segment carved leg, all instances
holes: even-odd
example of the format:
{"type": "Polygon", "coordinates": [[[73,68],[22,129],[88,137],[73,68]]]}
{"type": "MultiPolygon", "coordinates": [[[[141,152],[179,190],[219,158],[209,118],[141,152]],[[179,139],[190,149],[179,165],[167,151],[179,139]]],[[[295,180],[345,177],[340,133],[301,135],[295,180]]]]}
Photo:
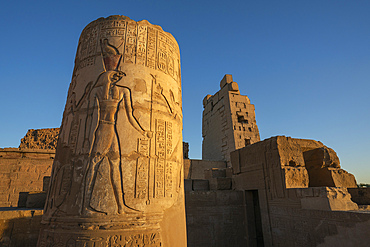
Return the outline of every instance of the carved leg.
{"type": "Polygon", "coordinates": [[[111,181],[118,209],[118,214],[120,214],[124,213],[123,207],[124,205],[123,199],[122,182],[119,165],[120,165],[120,159],[117,159],[113,160],[109,160],[110,166],[111,177],[111,181]]]}
{"type": "Polygon", "coordinates": [[[90,159],[88,167],[85,176],[84,190],[83,205],[81,211],[81,215],[85,215],[90,211],[92,210],[90,206],[91,197],[94,184],[94,182],[96,175],[96,171],[99,167],[99,164],[102,162],[103,158],[99,157],[95,157],[90,159]]]}

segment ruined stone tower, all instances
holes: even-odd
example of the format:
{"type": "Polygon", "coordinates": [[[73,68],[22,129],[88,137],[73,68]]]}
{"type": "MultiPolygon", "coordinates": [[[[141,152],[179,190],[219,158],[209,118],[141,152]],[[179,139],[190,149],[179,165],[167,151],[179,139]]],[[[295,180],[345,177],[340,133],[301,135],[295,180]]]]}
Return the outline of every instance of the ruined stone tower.
{"type": "Polygon", "coordinates": [[[254,105],[250,103],[249,97],[240,94],[238,84],[232,80],[232,75],[226,74],[220,83],[220,90],[214,95],[208,95],[204,98],[203,103],[204,111],[203,109],[202,132],[203,139],[202,150],[202,159],[207,160],[222,160],[227,161],[230,167],[230,152],[254,143],[260,141],[259,131],[256,122],[254,105]]]}
{"type": "Polygon", "coordinates": [[[111,16],[93,21],[82,32],[76,53],[75,66],[65,108],[51,176],[51,183],[45,206],[38,246],[186,246],[186,236],[183,180],[182,123],[182,107],[179,46],[173,36],[145,20],[137,22],[125,16],[111,16]]]}

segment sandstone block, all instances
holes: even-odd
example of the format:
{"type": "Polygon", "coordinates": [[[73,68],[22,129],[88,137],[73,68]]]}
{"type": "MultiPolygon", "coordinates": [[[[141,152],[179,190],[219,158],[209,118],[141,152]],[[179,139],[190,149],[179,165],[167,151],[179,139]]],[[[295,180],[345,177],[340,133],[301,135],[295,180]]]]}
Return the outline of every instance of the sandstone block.
{"type": "Polygon", "coordinates": [[[45,203],[46,199],[46,192],[29,192],[27,196],[26,204],[26,208],[44,208],[45,203]]]}
{"type": "Polygon", "coordinates": [[[309,179],[307,171],[304,167],[284,167],[282,169],[285,176],[285,184],[286,188],[304,188],[308,187],[309,183],[309,179]]]}
{"type": "Polygon", "coordinates": [[[190,179],[191,177],[192,172],[191,165],[191,160],[187,159],[184,159],[184,178],[186,179],[190,179]]]}
{"type": "Polygon", "coordinates": [[[193,183],[192,179],[184,179],[184,190],[187,191],[192,191],[193,189],[193,183]]]}
{"type": "Polygon", "coordinates": [[[210,187],[209,189],[209,181],[207,180],[199,179],[196,179],[192,180],[192,189],[195,191],[209,191],[210,187]]]}
{"type": "Polygon", "coordinates": [[[203,172],[205,172],[205,177],[206,179],[217,178],[222,178],[226,177],[226,168],[210,168],[212,169],[207,169],[203,172]]]}
{"type": "Polygon", "coordinates": [[[348,192],[346,188],[324,187],[319,187],[321,188],[315,187],[317,188],[297,189],[298,190],[318,190],[320,193],[312,193],[312,196],[306,196],[302,195],[301,201],[302,209],[311,209],[318,210],[335,211],[339,211],[358,210],[358,205],[351,200],[351,196],[348,192]]]}
{"type": "Polygon", "coordinates": [[[212,183],[211,181],[210,185],[210,189],[219,190],[231,190],[232,188],[232,178],[231,178],[218,177],[211,180],[215,181],[212,183]]]}
{"type": "Polygon", "coordinates": [[[370,205],[370,188],[347,188],[348,191],[351,195],[352,202],[353,201],[359,205],[370,205]]]}

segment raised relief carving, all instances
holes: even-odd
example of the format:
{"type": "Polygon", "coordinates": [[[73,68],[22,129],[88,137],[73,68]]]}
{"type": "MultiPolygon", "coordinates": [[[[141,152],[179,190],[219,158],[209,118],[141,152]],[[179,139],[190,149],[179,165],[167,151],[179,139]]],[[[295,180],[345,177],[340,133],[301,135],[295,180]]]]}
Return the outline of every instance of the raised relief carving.
{"type": "MultiPolygon", "coordinates": [[[[60,136],[53,166],[51,184],[43,217],[43,229],[40,233],[39,246],[173,246],[178,243],[167,243],[168,239],[162,240],[161,235],[166,233],[168,226],[162,229],[162,221],[171,207],[178,211],[180,215],[184,215],[184,208],[172,205],[183,205],[183,190],[181,186],[181,163],[182,159],[181,132],[182,121],[181,106],[181,89],[179,59],[179,49],[173,37],[158,26],[152,25],[146,21],[135,22],[124,16],[112,16],[94,21],[83,30],[79,42],[72,79],[64,112],[60,136]]],[[[178,235],[183,234],[185,222],[182,217],[175,216],[177,222],[184,224],[179,230],[175,227],[171,231],[178,235]]],[[[186,246],[186,239],[180,246],[186,246]]],[[[165,224],[170,224],[167,217],[165,224]]]]}
{"type": "Polygon", "coordinates": [[[107,240],[106,241],[106,246],[112,246],[142,247],[147,246],[154,247],[158,247],[162,246],[162,245],[159,233],[145,233],[145,234],[123,235],[118,235],[108,236],[107,240]]]}
{"type": "Polygon", "coordinates": [[[147,52],[147,67],[154,69],[156,69],[156,30],[155,30],[152,28],[148,27],[147,31],[148,33],[147,52]]]}
{"type": "Polygon", "coordinates": [[[105,67],[107,70],[100,75],[92,89],[95,93],[91,95],[96,103],[98,110],[99,121],[95,129],[90,151],[88,168],[86,170],[85,178],[84,203],[83,212],[88,213],[89,211],[113,214],[117,207],[116,213],[120,214],[124,212],[125,205],[123,199],[121,168],[121,149],[120,151],[118,136],[116,132],[116,115],[121,103],[125,109],[128,120],[135,129],[144,135],[144,131],[133,115],[131,93],[130,88],[116,84],[126,75],[117,69],[121,56],[116,48],[110,44],[108,40],[104,39],[102,43],[102,55],[105,67]],[[114,198],[116,205],[112,205],[112,198],[114,198]]]}
{"type": "Polygon", "coordinates": [[[136,59],[135,61],[136,55],[137,30],[137,26],[136,22],[128,22],[127,25],[126,41],[125,45],[124,58],[124,62],[127,63],[136,63],[136,59]]]}
{"type": "Polygon", "coordinates": [[[145,66],[146,60],[146,53],[147,35],[147,26],[139,25],[138,28],[137,46],[137,50],[136,54],[137,54],[136,60],[136,64],[145,66]]]}

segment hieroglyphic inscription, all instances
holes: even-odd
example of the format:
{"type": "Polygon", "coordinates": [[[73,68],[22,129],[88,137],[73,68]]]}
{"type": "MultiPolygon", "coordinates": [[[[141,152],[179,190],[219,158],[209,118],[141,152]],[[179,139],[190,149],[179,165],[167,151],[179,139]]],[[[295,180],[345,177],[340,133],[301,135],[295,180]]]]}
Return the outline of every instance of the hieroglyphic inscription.
{"type": "Polygon", "coordinates": [[[172,151],[172,138],[173,140],[172,131],[172,122],[166,122],[166,151],[167,157],[171,155],[172,151]]]}
{"type": "Polygon", "coordinates": [[[135,63],[136,54],[137,36],[137,26],[136,22],[128,22],[127,25],[126,40],[124,54],[124,62],[127,63],[135,63]]]}
{"type": "MultiPolygon", "coordinates": [[[[172,162],[167,162],[167,163],[165,171],[165,196],[168,197],[172,197],[172,176],[173,170],[172,172],[173,167],[172,166],[172,162]]],[[[166,120],[166,156],[167,158],[171,156],[172,152],[172,142],[173,138],[172,131],[172,122],[167,122],[166,120]]]]}
{"type": "Polygon", "coordinates": [[[146,66],[153,69],[159,70],[171,76],[177,81],[179,80],[180,72],[178,48],[172,37],[168,36],[166,33],[151,26],[145,23],[137,23],[130,20],[120,19],[118,18],[94,22],[85,28],[80,39],[76,62],[79,69],[93,65],[98,61],[96,57],[101,55],[99,46],[102,40],[107,38],[110,44],[120,49],[120,54],[123,54],[123,62],[136,64],[146,66]]]}
{"type": "Polygon", "coordinates": [[[165,172],[165,196],[168,197],[172,197],[172,187],[173,189],[172,180],[172,176],[173,170],[172,172],[173,167],[172,162],[167,162],[167,164],[165,172]]]}
{"type": "Polygon", "coordinates": [[[152,28],[148,27],[147,31],[148,35],[147,50],[147,67],[154,69],[156,69],[156,64],[155,66],[156,60],[156,31],[152,28]]]}
{"type": "Polygon", "coordinates": [[[149,140],[146,138],[139,138],[138,141],[138,152],[145,157],[139,157],[137,160],[136,171],[135,198],[143,199],[147,198],[148,192],[148,178],[149,160],[148,155],[149,157],[149,140]]]}
{"type": "Polygon", "coordinates": [[[145,247],[143,246],[157,247],[162,246],[162,245],[159,233],[143,233],[145,234],[125,235],[118,235],[108,236],[107,240],[106,241],[106,246],[116,246],[135,247],[145,247]]]}
{"type": "Polygon", "coordinates": [[[141,154],[145,156],[149,156],[149,139],[145,138],[139,138],[138,148],[138,152],[141,154]]]}
{"type": "Polygon", "coordinates": [[[81,35],[79,46],[77,54],[79,65],[78,63],[79,68],[81,68],[92,65],[95,63],[95,57],[97,49],[98,39],[98,26],[99,25],[96,24],[86,27],[81,35]]]}
{"type": "Polygon", "coordinates": [[[77,140],[79,129],[79,123],[78,119],[74,118],[72,122],[71,127],[69,139],[69,144],[72,150],[74,151],[76,146],[77,140]]]}
{"type": "Polygon", "coordinates": [[[120,50],[119,53],[122,54],[122,51],[120,47],[125,43],[126,27],[126,22],[122,20],[107,20],[102,23],[101,27],[100,36],[100,40],[108,39],[111,45],[115,46],[116,48],[120,50]]]}
{"type": "Polygon", "coordinates": [[[135,198],[142,199],[143,199],[147,198],[148,192],[148,176],[149,162],[149,158],[143,158],[141,157],[137,159],[137,168],[135,194],[135,198]]]}
{"type": "Polygon", "coordinates": [[[170,122],[158,119],[156,121],[156,149],[157,161],[155,171],[155,189],[154,196],[157,198],[168,197],[172,197],[173,183],[173,163],[167,160],[172,153],[172,137],[172,123],[170,122]]]}
{"type": "Polygon", "coordinates": [[[166,154],[165,135],[165,121],[160,119],[156,119],[156,150],[157,160],[155,172],[155,195],[153,195],[157,198],[160,198],[164,196],[164,171],[166,154]]]}
{"type": "Polygon", "coordinates": [[[136,64],[145,66],[146,58],[146,53],[147,35],[147,26],[139,25],[138,28],[137,46],[136,59],[136,64]]]}
{"type": "Polygon", "coordinates": [[[127,23],[123,20],[104,20],[102,23],[101,27],[102,29],[117,28],[125,28],[126,24],[127,23]]]}
{"type": "Polygon", "coordinates": [[[167,71],[167,49],[166,38],[164,34],[160,33],[158,33],[158,58],[157,65],[160,70],[166,73],[167,71]]]}
{"type": "Polygon", "coordinates": [[[79,63],[79,68],[82,68],[93,65],[95,62],[95,57],[89,57],[83,60],[79,63]]]}

